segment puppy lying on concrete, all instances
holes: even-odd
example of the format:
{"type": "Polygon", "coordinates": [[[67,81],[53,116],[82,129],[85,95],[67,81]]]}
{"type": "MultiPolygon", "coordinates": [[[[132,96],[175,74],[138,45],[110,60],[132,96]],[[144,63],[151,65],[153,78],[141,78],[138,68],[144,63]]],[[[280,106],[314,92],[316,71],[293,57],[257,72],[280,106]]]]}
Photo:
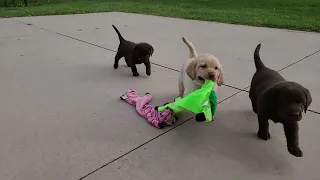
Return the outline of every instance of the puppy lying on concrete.
{"type": "Polygon", "coordinates": [[[146,73],[149,77],[151,74],[151,69],[150,60],[149,60],[152,55],[154,50],[152,46],[150,44],[146,43],[139,43],[137,44],[130,41],[125,40],[120,33],[117,28],[113,25],[112,25],[118,35],[120,42],[116,56],[115,55],[114,69],[117,69],[119,61],[123,56],[125,60],[128,67],[131,67],[132,72],[134,77],[135,76],[139,76],[139,74],[137,71],[136,64],[141,64],[143,63],[146,67],[146,73]]]}
{"type": "Polygon", "coordinates": [[[266,140],[270,139],[268,118],[269,119],[276,123],[283,123],[285,134],[287,141],[288,152],[297,157],[302,157],[303,153],[300,149],[298,131],[299,130],[298,123],[302,118],[302,112],[306,112],[309,105],[311,104],[312,100],[309,90],[294,82],[287,81],[277,72],[266,67],[261,60],[259,53],[261,45],[260,43],[256,48],[254,54],[254,59],[256,68],[256,72],[253,77],[249,94],[252,104],[253,111],[258,115],[259,126],[258,137],[261,139],[266,140]]]}

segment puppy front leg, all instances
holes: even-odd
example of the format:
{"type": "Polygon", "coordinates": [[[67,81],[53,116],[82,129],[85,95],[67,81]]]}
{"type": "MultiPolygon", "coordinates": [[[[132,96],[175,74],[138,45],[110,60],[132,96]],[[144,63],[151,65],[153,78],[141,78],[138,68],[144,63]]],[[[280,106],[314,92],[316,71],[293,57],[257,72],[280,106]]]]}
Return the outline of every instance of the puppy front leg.
{"type": "Polygon", "coordinates": [[[144,63],[146,68],[146,73],[149,77],[151,74],[151,67],[150,63],[144,63]]]}
{"type": "Polygon", "coordinates": [[[181,76],[179,79],[179,87],[178,85],[179,93],[179,97],[181,97],[182,98],[184,94],[184,89],[185,91],[184,86],[184,85],[181,79],[181,76]]]}
{"type": "Polygon", "coordinates": [[[135,76],[139,76],[139,72],[138,74],[136,66],[133,62],[131,65],[132,66],[130,66],[134,77],[135,76]]]}
{"type": "Polygon", "coordinates": [[[297,157],[301,157],[303,156],[303,152],[300,150],[299,145],[299,137],[298,133],[299,129],[299,126],[297,122],[292,122],[294,123],[285,123],[283,124],[286,138],[287,140],[287,146],[289,153],[297,157]]]}
{"type": "Polygon", "coordinates": [[[259,126],[258,137],[263,140],[267,140],[270,139],[269,126],[268,118],[266,116],[262,115],[258,115],[259,126]]]}

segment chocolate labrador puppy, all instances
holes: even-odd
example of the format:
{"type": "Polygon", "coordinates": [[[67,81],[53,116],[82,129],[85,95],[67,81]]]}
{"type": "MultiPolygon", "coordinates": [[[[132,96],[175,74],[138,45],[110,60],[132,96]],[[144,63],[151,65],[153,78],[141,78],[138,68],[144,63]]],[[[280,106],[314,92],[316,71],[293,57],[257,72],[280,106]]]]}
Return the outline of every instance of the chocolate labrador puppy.
{"type": "Polygon", "coordinates": [[[288,151],[293,155],[297,157],[302,157],[304,153],[300,150],[299,143],[299,137],[298,133],[299,129],[298,123],[302,118],[302,112],[306,112],[309,105],[311,104],[312,100],[309,90],[294,82],[287,81],[277,72],[266,67],[261,60],[259,53],[261,45],[260,43],[255,49],[254,56],[256,71],[252,79],[251,86],[249,94],[252,104],[253,111],[258,114],[259,130],[257,135],[261,139],[266,140],[270,139],[268,119],[269,119],[276,123],[282,123],[283,125],[286,138],[288,151]]]}
{"type": "Polygon", "coordinates": [[[113,25],[112,25],[118,35],[120,42],[116,56],[115,55],[114,69],[117,69],[118,67],[119,60],[124,56],[127,66],[131,67],[133,75],[134,76],[139,76],[139,74],[137,71],[136,64],[141,64],[143,63],[146,67],[146,73],[149,77],[151,74],[151,69],[150,60],[149,60],[152,55],[154,50],[152,46],[150,44],[146,43],[139,43],[137,44],[130,41],[125,40],[120,33],[117,28],[113,25]]]}

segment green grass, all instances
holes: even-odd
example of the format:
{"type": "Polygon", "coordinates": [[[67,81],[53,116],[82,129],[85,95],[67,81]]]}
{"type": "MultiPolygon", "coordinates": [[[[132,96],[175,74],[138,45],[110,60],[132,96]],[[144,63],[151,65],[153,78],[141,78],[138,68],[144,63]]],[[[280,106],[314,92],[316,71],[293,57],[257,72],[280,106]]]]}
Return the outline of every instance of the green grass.
{"type": "Polygon", "coordinates": [[[72,14],[100,12],[111,12],[113,11],[155,15],[180,18],[223,22],[227,23],[242,24],[257,26],[261,26],[320,32],[320,0],[46,0],[39,0],[41,6],[32,6],[33,2],[28,1],[31,6],[27,7],[15,7],[3,8],[4,0],[0,0],[0,17],[32,16],[45,15],[72,14]]]}

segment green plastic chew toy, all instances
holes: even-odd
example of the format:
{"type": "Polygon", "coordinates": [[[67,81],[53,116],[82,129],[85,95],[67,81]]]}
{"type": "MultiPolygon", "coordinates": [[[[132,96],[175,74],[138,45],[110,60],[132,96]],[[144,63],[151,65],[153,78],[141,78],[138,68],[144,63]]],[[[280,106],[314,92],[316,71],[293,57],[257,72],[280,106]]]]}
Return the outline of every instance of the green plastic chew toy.
{"type": "Polygon", "coordinates": [[[195,119],[200,122],[210,122],[214,119],[218,103],[218,99],[216,93],[212,90],[215,84],[212,80],[205,80],[205,82],[200,89],[197,90],[187,95],[186,97],[182,98],[180,97],[176,98],[174,102],[172,103],[167,104],[163,106],[159,106],[157,109],[161,112],[168,108],[172,110],[174,114],[176,114],[184,110],[187,110],[192,112],[196,114],[196,115],[195,119]]]}

